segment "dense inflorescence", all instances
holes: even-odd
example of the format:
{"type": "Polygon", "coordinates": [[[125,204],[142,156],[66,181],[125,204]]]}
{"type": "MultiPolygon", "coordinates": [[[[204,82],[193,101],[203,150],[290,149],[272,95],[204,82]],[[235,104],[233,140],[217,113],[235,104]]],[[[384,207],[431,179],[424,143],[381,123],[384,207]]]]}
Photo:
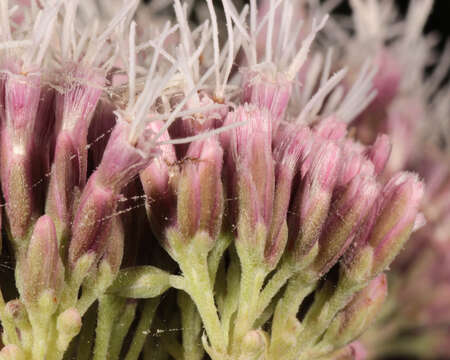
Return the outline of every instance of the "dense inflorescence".
{"type": "MultiPolygon", "coordinates": [[[[4,224],[3,255],[14,259],[15,269],[1,280],[0,313],[3,346],[1,360],[105,359],[276,360],[361,358],[367,349],[354,342],[375,320],[388,293],[385,273],[412,233],[423,224],[424,214],[429,221],[437,209],[421,205],[425,187],[417,174],[404,170],[407,139],[395,140],[392,156],[390,136],[400,136],[395,125],[413,111],[410,105],[425,106],[425,94],[413,95],[400,80],[396,54],[416,38],[400,41],[399,49],[381,49],[384,33],[363,61],[351,54],[374,36],[361,26],[361,38],[346,49],[348,67],[339,68],[331,52],[313,44],[320,32],[328,39],[327,24],[338,25],[326,15],[333,2],[303,4],[294,0],[255,2],[237,9],[231,0],[222,0],[220,10],[207,0],[194,9],[191,2],[172,1],[173,19],[160,0],[147,7],[135,1],[113,2],[79,0],[2,1],[0,5],[0,85],[1,157],[0,170],[4,224]],[[369,121],[380,121],[388,113],[388,127],[364,137],[369,121]],[[193,10],[200,25],[194,26],[189,19],[193,10]],[[411,101],[417,95],[423,103],[411,101]]],[[[352,1],[363,20],[365,1],[352,1]]],[[[438,196],[443,182],[425,196],[438,196]]],[[[416,1],[419,11],[430,2],[416,1]]],[[[426,61],[417,58],[419,68],[426,61]]]]}

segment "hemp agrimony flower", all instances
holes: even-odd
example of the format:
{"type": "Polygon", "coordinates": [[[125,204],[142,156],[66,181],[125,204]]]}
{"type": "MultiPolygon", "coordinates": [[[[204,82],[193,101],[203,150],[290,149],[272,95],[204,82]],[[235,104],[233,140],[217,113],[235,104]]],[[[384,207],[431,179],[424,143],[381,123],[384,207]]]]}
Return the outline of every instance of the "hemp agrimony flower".
{"type": "MultiPolygon", "coordinates": [[[[118,359],[277,360],[357,358],[365,351],[355,341],[372,323],[386,298],[387,284],[385,272],[419,224],[424,186],[415,173],[389,168],[392,142],[387,134],[378,134],[365,144],[357,139],[351,126],[381,107],[397,104],[387,115],[400,119],[406,110],[394,101],[402,86],[395,56],[386,51],[374,60],[334,64],[332,50],[323,51],[314,41],[326,28],[332,1],[307,8],[305,1],[271,0],[259,5],[255,0],[239,9],[229,0],[222,0],[219,8],[208,0],[195,7],[191,1],[158,2],[143,6],[136,1],[36,0],[2,2],[0,6],[0,90],[1,152],[0,179],[4,198],[6,241],[3,251],[16,260],[15,274],[0,282],[1,360],[118,359]],[[382,75],[378,70],[385,65],[392,71],[382,75]]],[[[364,2],[354,0],[355,8],[364,2]]]]}

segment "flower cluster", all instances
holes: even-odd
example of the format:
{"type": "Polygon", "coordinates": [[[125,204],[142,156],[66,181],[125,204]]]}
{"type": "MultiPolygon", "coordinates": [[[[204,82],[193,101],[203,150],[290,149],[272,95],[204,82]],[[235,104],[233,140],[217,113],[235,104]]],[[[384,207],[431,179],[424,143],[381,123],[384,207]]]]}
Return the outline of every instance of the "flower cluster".
{"type": "Polygon", "coordinates": [[[390,294],[387,306],[383,309],[379,321],[363,338],[367,358],[378,358],[384,356],[411,356],[423,358],[449,357],[450,352],[447,345],[450,332],[449,309],[449,263],[448,252],[450,241],[449,233],[450,206],[449,126],[450,111],[448,75],[450,68],[450,46],[443,41],[443,50],[441,54],[436,50],[436,34],[423,35],[423,28],[433,7],[433,1],[411,1],[404,20],[393,2],[353,0],[351,4],[354,13],[348,24],[353,23],[352,33],[337,26],[326,34],[330,41],[341,42],[340,53],[346,63],[353,63],[353,72],[357,72],[357,64],[362,62],[361,54],[363,49],[372,55],[373,63],[379,67],[373,81],[378,94],[371,104],[354,122],[357,138],[366,143],[376,138],[378,131],[387,132],[392,142],[392,153],[383,176],[387,177],[398,170],[405,169],[417,172],[426,182],[424,200],[421,207],[422,219],[420,227],[413,235],[406,249],[394,263],[389,274],[390,294]]]}
{"type": "Polygon", "coordinates": [[[173,0],[174,22],[162,24],[155,12],[136,1],[124,1],[111,18],[94,16],[90,2],[80,0],[15,1],[13,5],[4,0],[0,6],[0,90],[1,152],[0,175],[7,242],[3,251],[15,260],[15,271],[1,285],[0,308],[3,348],[0,352],[1,360],[116,359],[204,359],[276,360],[358,358],[361,354],[360,344],[351,343],[369,327],[380,310],[388,291],[385,272],[423,218],[418,215],[425,187],[416,174],[390,168],[391,141],[381,132],[368,144],[358,141],[347,124],[361,118],[391,94],[368,61],[360,66],[358,77],[352,84],[353,67],[332,72],[332,53],[327,53],[322,70],[309,55],[315,38],[329,20],[321,7],[300,26],[294,16],[298,4],[296,0],[270,1],[259,9],[255,0],[238,10],[230,0],[222,0],[224,30],[217,10],[209,0],[197,9],[199,19],[207,19],[195,28],[189,21],[190,6],[173,0]],[[162,337],[148,336],[153,330],[162,337]]]}

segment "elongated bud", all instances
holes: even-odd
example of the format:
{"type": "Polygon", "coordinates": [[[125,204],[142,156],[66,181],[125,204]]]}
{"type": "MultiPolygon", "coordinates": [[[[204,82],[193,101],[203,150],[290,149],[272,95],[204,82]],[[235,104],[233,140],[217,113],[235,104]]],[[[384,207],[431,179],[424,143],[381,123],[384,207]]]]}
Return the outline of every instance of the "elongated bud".
{"type": "Polygon", "coordinates": [[[15,323],[19,329],[29,327],[30,325],[28,317],[27,310],[24,304],[19,299],[15,299],[7,302],[5,308],[5,312],[9,318],[13,319],[15,323]]]}
{"type": "Polygon", "coordinates": [[[313,265],[314,269],[321,275],[325,274],[335,264],[345,251],[350,244],[373,205],[379,193],[379,188],[376,182],[371,178],[364,178],[357,176],[349,185],[343,194],[331,204],[332,212],[328,217],[321,237],[319,241],[319,253],[313,265]]]}
{"type": "MultiPolygon", "coordinates": [[[[174,225],[176,221],[176,192],[178,185],[178,180],[180,173],[174,146],[171,144],[165,144],[159,147],[160,154],[152,159],[149,164],[140,174],[140,179],[145,193],[147,197],[147,212],[153,232],[158,239],[162,241],[164,237],[164,230],[168,227],[174,225]]],[[[159,132],[163,125],[163,122],[153,122],[148,124],[155,133],[159,132]]],[[[169,135],[167,131],[160,137],[161,141],[166,141],[170,139],[169,135]]]]}
{"type": "Polygon", "coordinates": [[[75,215],[72,230],[72,237],[69,247],[69,263],[73,269],[77,261],[85,254],[90,252],[95,254],[96,262],[102,257],[106,249],[107,242],[111,235],[113,218],[116,210],[121,188],[134,178],[147,165],[154,153],[152,143],[147,141],[150,131],[143,134],[138,140],[136,144],[129,144],[128,139],[130,127],[127,123],[119,120],[109,140],[100,165],[90,178],[81,196],[79,205],[75,215]]]}
{"type": "Polygon", "coordinates": [[[365,288],[356,294],[352,300],[336,317],[330,325],[324,336],[324,342],[333,344],[337,348],[347,344],[361,335],[372,323],[379,314],[387,295],[387,280],[385,274],[381,274],[370,282],[365,288]]]}
{"type": "Polygon", "coordinates": [[[24,154],[29,151],[33,138],[33,132],[35,127],[41,91],[41,76],[38,72],[34,73],[31,70],[30,74],[24,75],[12,72],[8,73],[5,85],[5,108],[6,122],[5,126],[14,146],[12,150],[16,153],[24,154]]]}
{"type": "Polygon", "coordinates": [[[417,175],[404,172],[394,176],[384,187],[355,240],[355,244],[350,247],[345,256],[344,267],[350,277],[356,276],[358,272],[363,277],[357,281],[363,281],[365,277],[372,278],[387,268],[404,245],[414,227],[419,206],[423,197],[424,187],[423,183],[418,180],[417,175]]]}
{"type": "Polygon", "coordinates": [[[375,174],[381,174],[385,167],[390,156],[391,150],[391,144],[388,136],[383,134],[379,135],[374,143],[368,150],[366,153],[368,158],[371,160],[375,167],[375,174]]]}
{"type": "Polygon", "coordinates": [[[270,74],[263,71],[247,71],[243,78],[243,87],[242,102],[252,104],[269,110],[274,120],[274,131],[282,119],[285,112],[291,96],[292,88],[292,83],[282,72],[275,72],[274,74],[270,74]]]}
{"type": "Polygon", "coordinates": [[[268,263],[275,266],[283,252],[287,241],[287,228],[286,217],[289,205],[291,199],[292,185],[294,177],[300,170],[302,164],[309,154],[313,144],[313,137],[311,132],[308,127],[303,127],[299,128],[293,125],[290,132],[274,151],[274,157],[276,162],[275,169],[275,190],[272,222],[269,236],[265,251],[265,258],[268,263]]]}
{"type": "Polygon", "coordinates": [[[125,239],[124,229],[120,218],[115,216],[112,220],[111,231],[107,240],[105,252],[100,262],[108,265],[112,276],[115,276],[118,272],[120,268],[122,261],[124,250],[124,237],[125,239]]]}
{"type": "Polygon", "coordinates": [[[81,317],[77,309],[73,308],[69,308],[63,312],[59,315],[56,321],[57,334],[57,346],[60,351],[65,351],[67,347],[70,342],[80,331],[82,324],[81,317]]]}
{"type": "Polygon", "coordinates": [[[72,228],[72,237],[69,246],[68,258],[70,266],[74,268],[78,260],[86,253],[94,253],[96,261],[103,255],[106,248],[107,242],[111,234],[112,222],[112,218],[117,206],[118,195],[112,190],[100,185],[94,173],[90,178],[82,194],[72,228]]]}
{"type": "Polygon", "coordinates": [[[7,74],[4,86],[5,95],[4,104],[4,120],[2,124],[1,145],[1,178],[3,194],[7,205],[6,209],[8,216],[11,233],[16,245],[22,243],[30,228],[35,205],[32,189],[32,165],[31,150],[33,142],[33,132],[35,127],[40,95],[40,85],[41,77],[38,72],[25,75],[19,74],[19,69],[15,68],[19,64],[14,64],[13,69],[7,74]]]}
{"type": "Polygon", "coordinates": [[[25,260],[20,264],[20,268],[22,284],[18,287],[21,289],[21,294],[26,304],[36,304],[41,294],[45,291],[52,291],[56,303],[61,292],[64,279],[64,268],[59,253],[58,246],[54,224],[49,216],[45,215],[38,219],[35,225],[33,232],[26,254],[25,260]]]}
{"type": "Polygon", "coordinates": [[[424,193],[424,184],[418,180],[417,175],[406,173],[401,173],[390,180],[383,190],[382,195],[384,199],[381,206],[381,210],[367,243],[375,249],[375,259],[373,273],[377,274],[386,269],[404,245],[413,230],[421,201],[424,193]]]}
{"type": "Polygon", "coordinates": [[[264,224],[267,229],[270,225],[273,207],[274,187],[274,163],[271,145],[272,141],[272,121],[269,113],[254,106],[244,106],[239,108],[233,113],[229,114],[239,121],[248,121],[248,124],[235,129],[232,140],[233,154],[235,164],[236,188],[233,192],[238,196],[239,220],[245,222],[247,227],[254,228],[257,223],[264,224]]]}
{"type": "Polygon", "coordinates": [[[323,142],[319,147],[312,161],[311,168],[305,177],[303,185],[297,192],[294,202],[294,209],[288,216],[290,256],[299,259],[307,254],[316,243],[319,238],[329,210],[333,190],[338,177],[340,162],[340,150],[338,146],[331,142],[323,142]]]}
{"type": "Polygon", "coordinates": [[[177,220],[177,225],[182,234],[188,239],[199,231],[207,231],[213,239],[217,236],[221,226],[223,209],[223,188],[221,180],[221,174],[223,158],[223,152],[217,140],[211,137],[205,140],[192,143],[189,147],[187,154],[187,161],[183,167],[178,185],[177,220]]]}
{"type": "Polygon", "coordinates": [[[56,143],[53,168],[46,203],[46,212],[54,221],[56,228],[58,238],[66,237],[70,224],[72,220],[73,212],[74,189],[79,179],[79,166],[76,157],[76,151],[71,137],[67,133],[63,133],[58,136],[56,143]]]}
{"type": "Polygon", "coordinates": [[[95,68],[88,68],[79,64],[71,63],[67,63],[63,65],[60,74],[62,79],[60,88],[56,95],[55,103],[56,127],[56,132],[62,134],[66,133],[71,137],[75,151],[79,168],[78,173],[77,185],[82,186],[85,184],[87,165],[87,139],[88,129],[95,109],[102,93],[105,80],[105,75],[103,71],[95,68]]]}
{"type": "Polygon", "coordinates": [[[130,126],[127,122],[123,121],[119,118],[109,140],[103,155],[102,160],[96,172],[99,182],[104,186],[118,192],[148,165],[151,158],[157,153],[153,143],[149,138],[153,132],[151,128],[145,129],[144,133],[140,136],[135,144],[130,144],[128,139],[130,130],[130,126]]]}

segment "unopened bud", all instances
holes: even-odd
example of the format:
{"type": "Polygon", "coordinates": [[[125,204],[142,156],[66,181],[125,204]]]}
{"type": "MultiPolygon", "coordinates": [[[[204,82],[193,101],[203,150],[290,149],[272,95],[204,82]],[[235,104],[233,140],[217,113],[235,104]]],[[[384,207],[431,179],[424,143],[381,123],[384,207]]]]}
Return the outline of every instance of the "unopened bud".
{"type": "Polygon", "coordinates": [[[257,360],[261,358],[267,350],[269,341],[268,336],[263,330],[252,330],[247,333],[244,337],[242,341],[241,348],[241,359],[252,360],[257,360]]]}
{"type": "Polygon", "coordinates": [[[107,240],[105,252],[101,260],[101,261],[109,266],[110,271],[113,276],[117,274],[120,268],[122,261],[124,250],[124,236],[125,238],[124,229],[120,217],[114,217],[112,220],[111,231],[107,240]]]}
{"type": "Polygon", "coordinates": [[[234,113],[230,113],[229,116],[233,116],[240,121],[248,121],[246,125],[239,127],[234,130],[232,142],[235,171],[235,186],[234,193],[238,198],[239,223],[243,223],[250,229],[255,228],[258,223],[263,224],[266,228],[270,226],[273,208],[274,186],[274,161],[272,155],[272,119],[270,114],[266,110],[262,110],[254,106],[244,106],[236,109],[234,113]]]}
{"type": "Polygon", "coordinates": [[[319,253],[313,265],[315,271],[322,275],[326,273],[335,264],[345,251],[350,244],[373,205],[379,192],[378,184],[371,178],[362,178],[358,176],[349,184],[347,190],[331,204],[332,212],[328,217],[321,237],[319,241],[319,253]]]}
{"type": "MultiPolygon", "coordinates": [[[[409,173],[398,173],[384,187],[356,237],[354,244],[350,247],[345,256],[344,267],[350,276],[366,273],[370,279],[386,269],[402,248],[413,230],[424,189],[423,183],[419,181],[416,175],[409,173]]],[[[363,277],[357,281],[364,281],[363,277]]]]}
{"type": "Polygon", "coordinates": [[[153,131],[149,127],[143,132],[134,145],[129,142],[130,125],[119,118],[110,137],[102,158],[100,165],[96,171],[97,179],[102,185],[118,193],[127,184],[146,167],[153,156],[157,154],[153,142],[149,139],[153,131]]]}
{"type": "Polygon", "coordinates": [[[242,102],[252,104],[267,109],[273,117],[275,124],[274,129],[276,129],[285,112],[291,96],[292,86],[292,82],[288,80],[284,74],[280,72],[276,72],[276,74],[271,74],[260,71],[248,71],[243,78],[243,89],[242,102]]]}
{"type": "Polygon", "coordinates": [[[311,167],[305,178],[301,188],[299,188],[294,200],[294,209],[290,214],[288,219],[289,233],[289,247],[292,252],[291,256],[298,260],[309,253],[318,240],[329,211],[333,190],[338,177],[340,162],[340,150],[338,146],[331,142],[326,142],[320,145],[312,161],[311,167]]]}
{"type": "Polygon", "coordinates": [[[52,291],[53,300],[56,304],[62,289],[64,278],[64,268],[59,253],[55,227],[50,217],[45,215],[38,219],[35,225],[31,239],[27,250],[25,259],[20,264],[20,274],[21,283],[19,287],[25,303],[30,304],[37,304],[41,295],[45,292],[52,291]]]}
{"type": "MultiPolygon", "coordinates": [[[[62,83],[59,87],[55,99],[56,132],[61,135],[67,134],[71,137],[75,150],[78,168],[78,174],[77,185],[83,186],[85,183],[87,168],[87,136],[90,123],[96,107],[102,93],[105,80],[105,75],[103,70],[92,68],[88,68],[79,64],[73,63],[66,63],[61,70],[61,75],[62,83]]],[[[71,154],[66,157],[73,156],[71,154]]]]}
{"type": "Polygon", "coordinates": [[[72,237],[69,245],[68,256],[69,265],[74,269],[78,260],[84,255],[88,253],[96,254],[94,264],[103,256],[111,233],[112,223],[112,218],[117,206],[118,196],[115,192],[102,186],[98,182],[95,172],[90,178],[82,194],[72,227],[72,237]]]}
{"type": "Polygon", "coordinates": [[[328,328],[323,339],[324,342],[333,344],[337,348],[342,347],[361,335],[372,323],[378,315],[387,295],[387,280],[385,274],[381,274],[370,282],[366,287],[355,295],[350,303],[342,310],[338,314],[328,328]]]}
{"type": "Polygon", "coordinates": [[[385,167],[390,156],[391,150],[391,144],[388,135],[379,135],[374,143],[368,150],[366,153],[368,157],[374,165],[376,174],[381,174],[385,167]]]}
{"type": "Polygon", "coordinates": [[[66,351],[67,346],[70,342],[80,331],[82,324],[81,317],[77,309],[73,308],[69,308],[63,312],[59,315],[56,321],[56,326],[58,335],[57,340],[57,346],[60,351],[66,351]]]}
{"type": "MultiPolygon", "coordinates": [[[[176,223],[176,191],[178,184],[179,173],[180,173],[174,146],[171,144],[164,144],[159,147],[160,154],[154,157],[146,168],[140,174],[140,178],[142,186],[147,198],[147,214],[154,234],[161,242],[164,238],[164,230],[176,223]]],[[[159,132],[163,125],[163,122],[152,122],[149,125],[154,132],[159,132]]],[[[166,130],[159,139],[162,141],[166,141],[170,139],[169,135],[166,130]]]]}
{"type": "Polygon", "coordinates": [[[223,207],[223,188],[221,180],[221,175],[223,156],[223,152],[217,140],[211,137],[205,140],[192,143],[189,147],[187,154],[187,161],[183,167],[178,184],[177,221],[177,225],[184,236],[189,239],[199,231],[207,231],[212,238],[216,237],[221,227],[223,207]]]}
{"type": "Polygon", "coordinates": [[[286,217],[291,198],[293,180],[310,151],[313,143],[313,138],[311,132],[308,127],[299,127],[292,126],[292,133],[286,134],[285,138],[274,151],[274,157],[276,162],[275,169],[275,190],[272,222],[269,236],[265,251],[265,259],[273,268],[283,253],[287,240],[287,232],[286,217]]]}
{"type": "Polygon", "coordinates": [[[398,253],[403,247],[410,235],[413,229],[424,192],[424,184],[418,180],[418,176],[410,173],[401,173],[391,179],[382,191],[382,202],[379,215],[367,243],[375,249],[375,259],[373,273],[375,275],[386,269],[398,253]]]}
{"type": "Polygon", "coordinates": [[[71,137],[67,133],[63,133],[58,136],[56,144],[54,159],[48,192],[46,204],[46,212],[54,221],[56,227],[58,238],[64,238],[67,234],[70,224],[72,221],[73,211],[74,189],[78,182],[79,176],[79,166],[76,160],[76,151],[71,137]]]}

